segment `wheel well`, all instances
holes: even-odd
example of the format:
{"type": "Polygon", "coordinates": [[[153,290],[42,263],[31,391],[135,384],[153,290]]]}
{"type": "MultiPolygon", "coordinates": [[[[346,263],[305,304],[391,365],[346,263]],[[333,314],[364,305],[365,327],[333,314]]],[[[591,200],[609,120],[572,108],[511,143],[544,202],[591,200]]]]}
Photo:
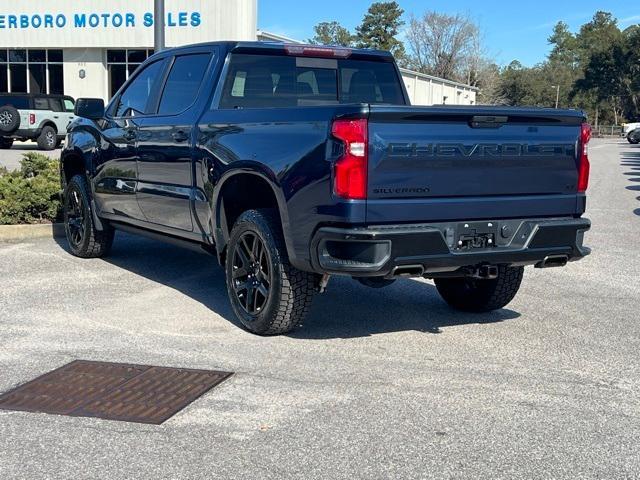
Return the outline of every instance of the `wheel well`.
{"type": "Polygon", "coordinates": [[[40,129],[42,129],[47,126],[52,127],[55,131],[57,135],[57,131],[58,133],[56,126],[53,122],[49,121],[46,121],[41,124],[40,129]]]}
{"type": "Polygon", "coordinates": [[[65,156],[62,162],[64,175],[65,179],[65,183],[68,183],[73,176],[78,174],[82,175],[85,174],[85,171],[83,159],[77,155],[70,154],[70,155],[65,156]]]}
{"type": "Polygon", "coordinates": [[[251,209],[272,208],[278,209],[277,199],[273,190],[267,181],[256,175],[248,174],[239,174],[232,177],[225,182],[220,193],[220,208],[218,216],[218,225],[222,227],[227,238],[233,226],[237,219],[243,212],[251,209]]]}

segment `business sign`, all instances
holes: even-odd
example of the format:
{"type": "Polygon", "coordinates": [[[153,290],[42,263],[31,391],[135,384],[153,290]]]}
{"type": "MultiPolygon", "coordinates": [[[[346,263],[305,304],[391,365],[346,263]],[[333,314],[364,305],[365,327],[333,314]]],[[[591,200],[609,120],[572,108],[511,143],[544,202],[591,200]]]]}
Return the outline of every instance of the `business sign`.
{"type": "MultiPolygon", "coordinates": [[[[55,48],[128,47],[153,46],[153,0],[84,0],[30,1],[0,0],[0,48],[55,48]]],[[[166,0],[164,22],[166,29],[166,41],[168,46],[216,40],[255,40],[256,28],[256,0],[166,0]]]]}
{"type": "MultiPolygon", "coordinates": [[[[63,13],[5,14],[0,14],[0,29],[12,29],[67,28],[105,28],[109,27],[118,28],[136,28],[136,26],[152,27],[154,23],[154,15],[151,11],[143,13],[141,18],[137,18],[134,12],[96,12],[84,13],[74,13],[71,17],[63,13]]],[[[166,13],[165,27],[199,27],[201,23],[201,12],[178,11],[166,13]]]]}

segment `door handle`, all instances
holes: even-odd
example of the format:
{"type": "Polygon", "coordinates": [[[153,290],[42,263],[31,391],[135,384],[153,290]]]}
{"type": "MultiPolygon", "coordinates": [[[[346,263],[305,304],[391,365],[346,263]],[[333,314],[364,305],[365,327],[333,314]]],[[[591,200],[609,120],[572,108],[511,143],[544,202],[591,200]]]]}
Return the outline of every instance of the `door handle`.
{"type": "Polygon", "coordinates": [[[133,140],[136,138],[136,134],[135,130],[128,130],[123,134],[123,138],[126,140],[133,140]]]}
{"type": "Polygon", "coordinates": [[[172,138],[177,142],[183,142],[187,140],[188,136],[184,131],[180,130],[173,133],[172,134],[172,138]]]}

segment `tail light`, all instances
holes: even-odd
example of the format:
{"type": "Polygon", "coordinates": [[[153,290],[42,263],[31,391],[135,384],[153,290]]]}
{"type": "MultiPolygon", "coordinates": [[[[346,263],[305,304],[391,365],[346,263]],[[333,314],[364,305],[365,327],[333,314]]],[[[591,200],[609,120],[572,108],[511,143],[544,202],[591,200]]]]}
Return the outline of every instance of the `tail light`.
{"type": "Polygon", "coordinates": [[[36,122],[36,118],[34,113],[30,113],[29,116],[29,123],[30,125],[34,125],[36,122]]]}
{"type": "Polygon", "coordinates": [[[591,126],[587,123],[583,123],[581,126],[579,153],[578,174],[578,184],[577,188],[578,192],[584,192],[587,190],[590,170],[590,165],[588,157],[588,145],[591,138],[591,126]]]}
{"type": "Polygon", "coordinates": [[[344,143],[344,153],[336,162],[334,168],[334,191],[336,195],[348,199],[366,199],[367,195],[368,144],[367,137],[368,124],[366,119],[343,119],[332,122],[332,135],[344,143]]]}

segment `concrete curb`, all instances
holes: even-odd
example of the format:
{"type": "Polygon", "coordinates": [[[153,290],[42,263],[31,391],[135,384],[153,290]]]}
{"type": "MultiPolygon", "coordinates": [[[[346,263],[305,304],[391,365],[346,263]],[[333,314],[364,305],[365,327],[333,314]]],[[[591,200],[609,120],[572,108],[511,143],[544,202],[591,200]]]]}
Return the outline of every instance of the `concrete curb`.
{"type": "Polygon", "coordinates": [[[8,225],[0,225],[0,242],[18,242],[32,239],[61,237],[65,235],[64,225],[61,223],[56,223],[54,224],[40,224],[8,225]]]}

